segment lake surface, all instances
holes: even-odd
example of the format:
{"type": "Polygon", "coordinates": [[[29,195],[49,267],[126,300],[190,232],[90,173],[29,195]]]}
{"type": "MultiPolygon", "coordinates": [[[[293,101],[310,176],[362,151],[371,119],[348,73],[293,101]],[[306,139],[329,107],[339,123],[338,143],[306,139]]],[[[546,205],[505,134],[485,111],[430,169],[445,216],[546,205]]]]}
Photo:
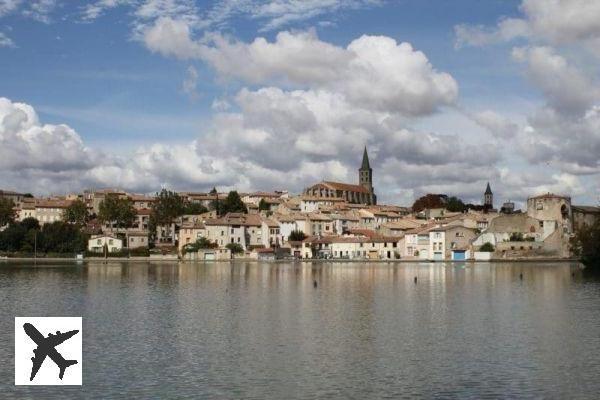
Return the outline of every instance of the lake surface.
{"type": "Polygon", "coordinates": [[[202,398],[303,399],[326,398],[597,398],[600,391],[600,280],[586,277],[577,264],[527,263],[468,264],[342,263],[225,263],[203,264],[149,263],[31,264],[0,263],[0,313],[2,320],[0,335],[0,398],[202,398]],[[14,316],[83,316],[83,387],[14,387],[14,316]]]}

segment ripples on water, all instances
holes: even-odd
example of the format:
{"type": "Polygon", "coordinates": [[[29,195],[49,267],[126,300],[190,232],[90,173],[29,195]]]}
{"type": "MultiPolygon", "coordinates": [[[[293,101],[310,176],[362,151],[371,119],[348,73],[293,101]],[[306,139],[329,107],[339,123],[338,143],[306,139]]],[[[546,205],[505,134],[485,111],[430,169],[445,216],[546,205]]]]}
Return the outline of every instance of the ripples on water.
{"type": "Polygon", "coordinates": [[[3,398],[252,398],[256,399],[373,398],[597,398],[600,386],[600,281],[584,277],[577,265],[561,264],[323,264],[297,263],[135,264],[37,265],[0,263],[0,309],[3,323],[0,335],[0,382],[3,398]],[[83,387],[14,387],[14,316],[84,316],[83,387]]]}

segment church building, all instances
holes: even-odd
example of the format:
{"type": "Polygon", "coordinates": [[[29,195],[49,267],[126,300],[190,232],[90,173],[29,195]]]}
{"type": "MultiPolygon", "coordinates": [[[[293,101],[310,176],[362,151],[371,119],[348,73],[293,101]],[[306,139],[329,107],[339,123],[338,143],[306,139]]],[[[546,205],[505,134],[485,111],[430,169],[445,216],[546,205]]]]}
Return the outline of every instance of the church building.
{"type": "Polygon", "coordinates": [[[370,165],[366,147],[365,147],[361,166],[358,171],[358,184],[352,184],[328,181],[323,181],[305,189],[304,195],[309,196],[323,198],[341,198],[349,203],[373,205],[378,204],[373,185],[373,171],[370,165]]]}

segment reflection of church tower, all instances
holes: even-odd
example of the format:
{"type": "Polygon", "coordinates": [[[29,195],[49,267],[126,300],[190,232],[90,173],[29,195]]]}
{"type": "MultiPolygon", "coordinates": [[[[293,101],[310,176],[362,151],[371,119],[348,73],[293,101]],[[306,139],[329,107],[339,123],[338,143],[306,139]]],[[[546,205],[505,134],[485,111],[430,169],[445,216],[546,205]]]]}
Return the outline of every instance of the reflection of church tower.
{"type": "Polygon", "coordinates": [[[376,204],[376,196],[374,192],[373,181],[372,176],[373,172],[370,166],[367,149],[365,145],[362,162],[361,166],[359,170],[359,184],[369,190],[369,194],[370,198],[369,200],[369,204],[376,204]]]}
{"type": "Polygon", "coordinates": [[[484,194],[484,207],[486,208],[493,209],[493,194],[489,183],[488,181],[486,190],[484,194]]]}

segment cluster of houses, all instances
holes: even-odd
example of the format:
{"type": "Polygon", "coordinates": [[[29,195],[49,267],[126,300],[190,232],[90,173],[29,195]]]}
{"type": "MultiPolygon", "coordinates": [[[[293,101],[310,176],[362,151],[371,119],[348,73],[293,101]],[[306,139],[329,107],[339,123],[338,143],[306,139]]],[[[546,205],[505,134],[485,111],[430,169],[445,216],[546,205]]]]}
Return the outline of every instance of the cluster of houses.
{"type": "MultiPolygon", "coordinates": [[[[569,196],[546,194],[529,198],[525,211],[515,210],[513,203],[505,203],[499,211],[493,207],[493,194],[488,183],[483,196],[483,208],[461,212],[449,212],[444,207],[424,209],[417,213],[406,207],[378,204],[372,183],[372,171],[365,148],[359,175],[359,185],[326,181],[317,183],[295,196],[285,191],[240,193],[248,212],[217,215],[215,210],[196,215],[183,215],[171,225],[158,227],[153,245],[159,247],[176,247],[180,257],[198,259],[228,259],[234,257],[269,259],[290,257],[305,259],[433,260],[506,259],[535,257],[552,258],[566,258],[570,256],[569,240],[578,229],[600,218],[600,207],[572,205],[569,196]],[[191,246],[202,239],[212,245],[190,251],[191,246]]],[[[11,198],[16,205],[18,220],[34,217],[42,224],[61,220],[65,208],[76,199],[84,200],[91,215],[97,214],[101,202],[110,194],[131,199],[137,215],[134,225],[114,235],[115,228],[92,221],[89,228],[97,234],[90,238],[88,250],[96,252],[149,247],[149,221],[154,197],[112,189],[103,189],[60,197],[39,199],[13,192],[0,191],[0,197],[11,198]]],[[[180,192],[180,196],[187,202],[201,204],[208,208],[227,194],[180,192]]]]}

